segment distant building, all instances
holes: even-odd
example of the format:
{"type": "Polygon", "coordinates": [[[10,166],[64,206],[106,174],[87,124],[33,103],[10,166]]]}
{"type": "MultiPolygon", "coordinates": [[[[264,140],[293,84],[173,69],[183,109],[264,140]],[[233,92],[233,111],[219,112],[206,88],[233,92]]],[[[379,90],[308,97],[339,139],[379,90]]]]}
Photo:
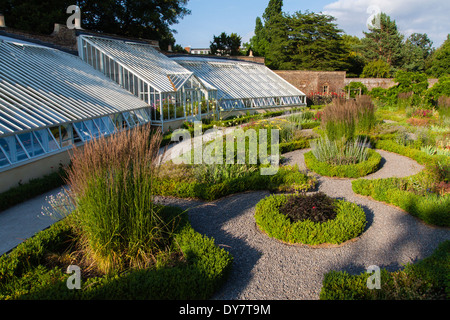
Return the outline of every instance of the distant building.
{"type": "Polygon", "coordinates": [[[198,55],[210,55],[211,53],[211,52],[210,48],[196,48],[186,47],[185,49],[189,54],[198,55]]]}

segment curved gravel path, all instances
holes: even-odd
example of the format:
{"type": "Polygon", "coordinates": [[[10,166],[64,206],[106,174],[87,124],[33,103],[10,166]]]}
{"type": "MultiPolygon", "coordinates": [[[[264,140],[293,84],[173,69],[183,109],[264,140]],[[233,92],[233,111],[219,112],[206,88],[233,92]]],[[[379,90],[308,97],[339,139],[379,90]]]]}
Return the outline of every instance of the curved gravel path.
{"type": "MultiPolygon", "coordinates": [[[[376,265],[391,271],[397,270],[407,263],[413,263],[432,254],[439,244],[446,240],[450,240],[450,230],[426,225],[400,209],[354,194],[351,187],[351,179],[337,179],[318,177],[319,184],[317,191],[321,191],[334,198],[342,198],[360,205],[367,214],[368,225],[358,240],[337,248],[325,248],[315,249],[304,246],[292,246],[281,243],[262,234],[257,228],[254,218],[256,204],[271,193],[267,192],[249,192],[231,196],[212,202],[206,202],[157,197],[160,203],[177,206],[187,209],[193,227],[199,232],[215,239],[216,243],[231,253],[234,258],[233,269],[227,281],[214,298],[223,300],[315,300],[319,298],[324,274],[332,270],[344,270],[352,274],[364,273],[370,265],[376,265]]],[[[394,177],[404,177],[416,174],[424,169],[418,163],[408,158],[388,152],[377,150],[383,156],[382,169],[366,178],[371,179],[394,177]]],[[[305,168],[303,154],[310,150],[299,150],[284,155],[288,164],[298,164],[301,170],[305,168]]]]}

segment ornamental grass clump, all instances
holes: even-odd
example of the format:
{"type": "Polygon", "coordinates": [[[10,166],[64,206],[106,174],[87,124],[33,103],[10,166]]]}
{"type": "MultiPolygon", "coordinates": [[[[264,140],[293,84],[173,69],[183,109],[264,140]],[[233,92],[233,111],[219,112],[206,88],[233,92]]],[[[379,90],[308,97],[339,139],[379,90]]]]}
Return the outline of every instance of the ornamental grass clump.
{"type": "Polygon", "coordinates": [[[360,163],[367,160],[369,155],[369,148],[366,147],[367,143],[367,140],[356,139],[352,141],[346,141],[343,139],[336,141],[331,140],[327,137],[311,142],[312,152],[318,161],[327,163],[331,165],[347,165],[360,163]]]}
{"type": "Polygon", "coordinates": [[[152,201],[152,187],[154,171],[157,166],[161,135],[158,131],[153,133],[149,125],[121,132],[110,137],[98,139],[84,145],[84,147],[75,149],[72,159],[72,166],[68,174],[68,183],[72,200],[77,208],[73,214],[74,227],[81,238],[82,248],[85,254],[100,271],[106,274],[129,269],[144,269],[154,264],[159,253],[163,252],[169,247],[171,231],[169,224],[159,213],[159,208],[152,201]]]}
{"type": "Polygon", "coordinates": [[[322,126],[330,140],[338,140],[342,139],[349,140],[353,140],[357,132],[362,133],[367,133],[374,127],[376,122],[375,111],[375,107],[370,97],[366,96],[361,96],[355,99],[335,99],[332,104],[326,107],[322,116],[322,126]]]}

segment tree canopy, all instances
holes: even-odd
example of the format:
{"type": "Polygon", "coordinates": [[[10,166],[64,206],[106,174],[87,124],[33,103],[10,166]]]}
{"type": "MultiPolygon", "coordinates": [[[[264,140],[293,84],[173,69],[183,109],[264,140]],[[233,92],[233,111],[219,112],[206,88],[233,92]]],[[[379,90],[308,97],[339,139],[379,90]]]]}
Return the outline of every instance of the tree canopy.
{"type": "Polygon", "coordinates": [[[68,6],[75,4],[79,6],[81,11],[82,27],[89,30],[132,37],[156,40],[160,41],[161,47],[165,49],[169,44],[173,45],[175,41],[171,27],[190,12],[186,7],[189,0],[148,0],[144,1],[138,0],[104,0],[100,1],[92,0],[49,0],[40,2],[33,0],[0,0],[0,9],[7,18],[7,25],[18,29],[48,34],[52,32],[54,23],[60,23],[65,24],[68,17],[66,10],[68,6]]]}
{"type": "Polygon", "coordinates": [[[234,33],[227,35],[224,31],[218,36],[213,36],[213,40],[210,45],[211,54],[215,55],[228,56],[236,56],[240,54],[241,37],[234,33]]]}

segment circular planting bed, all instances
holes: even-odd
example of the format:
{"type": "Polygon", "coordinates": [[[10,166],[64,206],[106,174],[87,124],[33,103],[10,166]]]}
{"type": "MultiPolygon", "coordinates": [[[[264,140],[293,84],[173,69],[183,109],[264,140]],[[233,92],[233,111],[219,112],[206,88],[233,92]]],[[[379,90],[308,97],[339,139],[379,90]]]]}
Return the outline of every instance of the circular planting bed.
{"type": "Polygon", "coordinates": [[[363,177],[375,172],[379,169],[382,158],[380,154],[370,148],[368,151],[368,156],[367,160],[356,164],[340,165],[332,165],[326,162],[322,162],[318,160],[314,155],[312,151],[309,152],[304,155],[306,167],[311,170],[320,175],[328,177],[351,178],[358,178],[363,177]]]}
{"type": "Polygon", "coordinates": [[[270,196],[262,200],[257,204],[255,218],[257,224],[260,229],[269,236],[289,244],[300,244],[314,246],[322,246],[326,245],[331,246],[341,245],[346,242],[358,238],[363,231],[367,223],[365,212],[356,204],[342,200],[333,199],[322,193],[318,193],[311,195],[300,194],[294,195],[283,194],[270,196]]]}

